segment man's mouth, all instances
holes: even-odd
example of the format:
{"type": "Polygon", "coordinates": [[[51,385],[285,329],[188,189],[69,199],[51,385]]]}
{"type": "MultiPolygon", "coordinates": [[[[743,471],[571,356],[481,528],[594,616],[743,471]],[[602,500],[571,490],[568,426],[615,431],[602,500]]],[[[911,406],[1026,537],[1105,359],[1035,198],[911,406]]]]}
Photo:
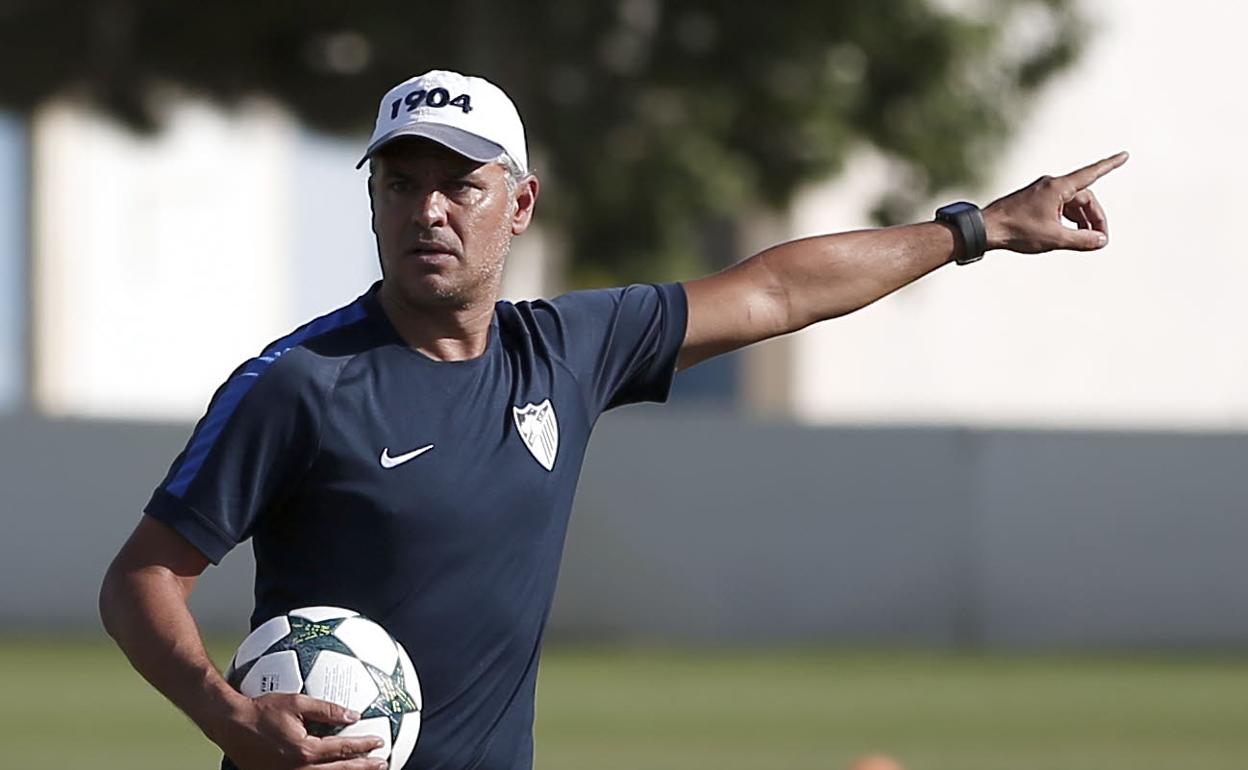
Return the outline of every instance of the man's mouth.
{"type": "Polygon", "coordinates": [[[449,247],[437,244],[423,244],[409,248],[406,253],[410,256],[423,261],[438,262],[458,259],[457,253],[449,247]]]}

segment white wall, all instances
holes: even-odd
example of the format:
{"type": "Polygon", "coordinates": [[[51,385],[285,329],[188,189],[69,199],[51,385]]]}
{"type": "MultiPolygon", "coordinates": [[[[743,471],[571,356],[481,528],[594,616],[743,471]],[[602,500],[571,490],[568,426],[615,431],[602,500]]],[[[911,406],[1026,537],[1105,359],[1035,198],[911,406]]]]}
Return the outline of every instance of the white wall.
{"type": "Polygon", "coordinates": [[[370,228],[366,187],[367,171],[355,169],[367,137],[331,137],[300,130],[293,139],[292,155],[295,160],[283,174],[289,174],[283,194],[290,198],[295,208],[290,284],[294,290],[293,315],[286,321],[289,328],[352,301],[380,276],[373,235],[370,228]]]}
{"type": "MultiPolygon", "coordinates": [[[[1037,258],[995,252],[974,268],[949,267],[873,307],[798,335],[793,342],[789,403],[796,417],[812,422],[959,423],[980,425],[1241,428],[1248,425],[1248,304],[1242,298],[1248,279],[1248,253],[1238,227],[1248,211],[1248,104],[1239,81],[1248,69],[1248,49],[1241,40],[1248,7],[1211,0],[1191,0],[1180,11],[1161,0],[1107,0],[1087,7],[1099,28],[1082,62],[1047,91],[985,190],[964,193],[983,204],[1046,173],[1059,174],[1124,148],[1134,155],[1128,164],[1094,187],[1111,217],[1111,246],[1091,256],[1064,252],[1037,258]]],[[[791,214],[793,236],[861,227],[867,221],[865,205],[887,167],[865,155],[840,183],[808,192],[791,214]]]]}
{"type": "MultiPolygon", "coordinates": [[[[329,137],[311,133],[278,108],[260,102],[230,113],[190,101],[171,106],[169,124],[157,136],[140,137],[98,116],[62,103],[50,105],[37,114],[33,134],[35,293],[35,401],[44,412],[54,415],[187,419],[200,415],[213,391],[240,362],[305,321],[351,301],[381,275],[369,221],[365,170],[355,170],[365,137],[329,137]]],[[[537,229],[516,242],[504,282],[504,296],[523,299],[543,294],[558,279],[552,274],[559,243],[537,229]]]]}
{"type": "MultiPolygon", "coordinates": [[[[1060,173],[1124,147],[1133,152],[1131,163],[1096,186],[1113,222],[1112,246],[1099,254],[1026,257],[997,253],[972,268],[949,267],[859,314],[814,328],[754,356],[747,393],[768,407],[810,422],[1229,428],[1248,427],[1248,306],[1239,296],[1248,282],[1248,254],[1234,226],[1248,208],[1245,186],[1248,101],[1238,95],[1236,79],[1248,69],[1248,53],[1238,39],[1248,11],[1238,5],[1192,0],[1181,15],[1159,1],[1108,0],[1089,8],[1100,28],[1083,62],[1047,91],[986,189],[948,195],[986,201],[1046,173],[1060,173]]],[[[168,130],[154,138],[138,138],[103,120],[57,104],[37,114],[33,134],[35,403],[52,414],[189,418],[200,414],[211,391],[237,363],[301,322],[352,299],[378,275],[362,172],[353,169],[363,139],[313,137],[272,106],[258,105],[226,114],[186,102],[174,109],[168,130]]],[[[867,202],[888,167],[864,154],[838,183],[809,191],[782,223],[765,228],[773,240],[864,226],[867,202]]],[[[531,297],[557,287],[558,240],[536,231],[517,241],[503,288],[506,297],[531,297]]]]}
{"type": "Polygon", "coordinates": [[[49,413],[61,415],[179,417],[201,411],[212,389],[234,366],[279,332],[290,315],[290,295],[285,289],[290,256],[290,202],[279,193],[292,126],[261,106],[230,117],[188,104],[173,110],[168,131],[154,138],[139,137],[101,119],[63,105],[51,105],[37,114],[33,133],[35,386],[36,403],[49,413]]]}

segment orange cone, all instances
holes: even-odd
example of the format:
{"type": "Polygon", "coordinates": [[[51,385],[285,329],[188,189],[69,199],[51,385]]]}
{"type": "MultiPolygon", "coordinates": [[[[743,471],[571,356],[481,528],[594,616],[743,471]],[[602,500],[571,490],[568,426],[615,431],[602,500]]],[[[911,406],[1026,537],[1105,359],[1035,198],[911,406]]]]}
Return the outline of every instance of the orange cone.
{"type": "Polygon", "coordinates": [[[881,754],[873,754],[860,757],[852,762],[849,767],[849,770],[906,770],[896,759],[889,756],[881,754]]]}

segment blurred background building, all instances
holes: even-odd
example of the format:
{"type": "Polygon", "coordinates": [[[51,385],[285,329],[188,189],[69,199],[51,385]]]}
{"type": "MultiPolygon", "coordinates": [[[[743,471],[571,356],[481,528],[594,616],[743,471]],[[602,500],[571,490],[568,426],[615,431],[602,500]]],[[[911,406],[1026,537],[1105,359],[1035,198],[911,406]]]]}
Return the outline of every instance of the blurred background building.
{"type": "MultiPolygon", "coordinates": [[[[583,478],[553,629],[566,636],[622,638],[879,640],[939,644],[1181,644],[1242,646],[1248,639],[1248,567],[1241,548],[1248,539],[1248,306],[1240,298],[1248,267],[1235,224],[1244,209],[1248,104],[1226,82],[1247,65],[1234,7],[1198,0],[1178,16],[1159,3],[1112,0],[1088,10],[1096,32],[1078,62],[1048,83],[984,183],[922,202],[923,211],[958,196],[985,203],[1046,173],[1062,173],[1125,147],[1134,159],[1095,188],[1111,217],[1112,245],[1101,254],[1024,257],[997,253],[972,268],[948,267],[866,310],[682,373],[673,406],[625,410],[603,421],[583,478]]],[[[304,320],[352,300],[378,276],[363,171],[354,170],[365,136],[319,134],[275,102],[257,99],[226,110],[193,98],[172,101],[159,134],[138,135],[71,99],[54,97],[24,117],[0,118],[0,485],[1,558],[9,585],[51,584],[52,597],[0,590],[0,625],[93,626],[97,581],[215,388],[239,362],[304,320]]],[[[806,186],[781,211],[742,210],[728,244],[738,258],[788,238],[868,226],[878,197],[905,174],[885,153],[865,147],[853,152],[841,174],[806,186]]],[[[566,235],[547,225],[517,240],[504,284],[511,299],[555,294],[568,286],[566,235]]],[[[195,601],[208,624],[238,628],[249,612],[246,548],[207,578],[195,601]]]]}

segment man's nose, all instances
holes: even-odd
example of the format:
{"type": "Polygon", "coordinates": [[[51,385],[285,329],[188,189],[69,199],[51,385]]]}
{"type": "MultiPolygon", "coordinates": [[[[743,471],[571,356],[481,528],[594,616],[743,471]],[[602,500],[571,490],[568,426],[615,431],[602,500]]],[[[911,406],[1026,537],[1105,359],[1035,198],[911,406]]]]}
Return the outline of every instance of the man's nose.
{"type": "Polygon", "coordinates": [[[419,224],[427,228],[446,225],[447,205],[447,200],[440,190],[433,189],[426,192],[420,199],[415,209],[413,218],[419,224]]]}

